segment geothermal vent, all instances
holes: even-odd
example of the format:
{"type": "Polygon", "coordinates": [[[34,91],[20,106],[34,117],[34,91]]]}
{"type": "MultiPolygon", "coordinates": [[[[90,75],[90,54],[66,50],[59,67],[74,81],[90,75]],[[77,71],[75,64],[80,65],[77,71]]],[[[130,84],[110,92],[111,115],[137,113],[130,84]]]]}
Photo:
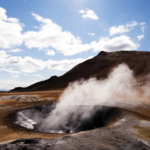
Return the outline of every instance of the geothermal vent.
{"type": "Polygon", "coordinates": [[[101,127],[105,126],[110,120],[117,112],[115,108],[103,106],[98,106],[78,105],[65,105],[69,110],[65,112],[61,112],[61,114],[65,114],[65,117],[61,117],[60,114],[54,116],[53,113],[55,109],[57,104],[52,104],[50,105],[45,105],[32,108],[17,112],[16,115],[16,119],[15,123],[21,126],[41,132],[50,133],[56,133],[60,134],[69,133],[76,133],[82,131],[90,130],[101,127]],[[51,116],[53,116],[53,119],[51,119],[51,116]],[[74,111],[70,111],[70,110],[72,110],[74,111]]]}

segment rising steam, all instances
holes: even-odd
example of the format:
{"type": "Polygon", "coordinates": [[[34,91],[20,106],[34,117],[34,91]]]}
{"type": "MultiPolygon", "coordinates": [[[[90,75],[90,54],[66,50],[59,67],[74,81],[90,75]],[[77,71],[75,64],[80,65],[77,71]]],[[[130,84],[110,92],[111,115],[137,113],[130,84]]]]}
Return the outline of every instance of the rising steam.
{"type": "MultiPolygon", "coordinates": [[[[71,83],[61,96],[59,99],[59,101],[56,105],[55,109],[53,109],[43,120],[42,118],[38,128],[40,131],[44,131],[46,132],[50,130],[56,130],[61,129],[70,132],[77,132],[79,129],[82,122],[85,122],[93,117],[94,113],[102,108],[103,105],[107,106],[111,106],[125,108],[129,108],[129,107],[138,105],[147,99],[150,95],[147,89],[147,87],[139,87],[137,86],[137,82],[133,75],[133,71],[129,69],[127,65],[123,64],[121,64],[115,68],[109,75],[107,79],[103,80],[97,80],[96,78],[92,78],[88,80],[82,80],[71,83]]],[[[37,120],[37,115],[36,118],[37,120]]]]}
{"type": "Polygon", "coordinates": [[[147,92],[142,94],[142,96],[140,96],[139,91],[135,88],[136,84],[136,80],[133,75],[133,71],[129,69],[127,65],[123,64],[121,64],[111,72],[107,79],[103,80],[97,80],[96,78],[92,78],[86,81],[82,80],[71,83],[61,96],[58,103],[57,102],[56,108],[41,122],[43,122],[40,127],[42,131],[43,130],[56,129],[60,127],[74,132],[74,131],[78,125],[79,126],[80,122],[90,118],[97,109],[100,109],[100,107],[94,107],[97,106],[103,105],[110,106],[125,107],[138,104],[139,103],[141,103],[141,99],[145,98],[148,96],[147,92]],[[69,123],[73,123],[72,127],[69,127],[69,123]],[[86,105],[91,107],[81,107],[86,105]]]}

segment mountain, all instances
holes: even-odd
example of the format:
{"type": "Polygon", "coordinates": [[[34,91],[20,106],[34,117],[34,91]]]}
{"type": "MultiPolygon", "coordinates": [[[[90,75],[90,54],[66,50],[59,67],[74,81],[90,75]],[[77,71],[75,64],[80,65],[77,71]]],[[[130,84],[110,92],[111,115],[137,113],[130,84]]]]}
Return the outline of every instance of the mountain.
{"type": "Polygon", "coordinates": [[[125,51],[107,52],[101,51],[98,55],[91,59],[87,60],[84,62],[79,64],[63,75],[59,77],[55,76],[53,76],[49,79],[36,83],[25,88],[18,87],[10,91],[22,91],[20,92],[27,91],[41,91],[48,90],[59,89],[67,87],[69,83],[80,79],[88,79],[91,77],[95,77],[98,79],[102,79],[106,78],[111,70],[116,66],[122,63],[124,63],[128,65],[130,69],[132,69],[134,73],[135,77],[146,76],[150,71],[150,52],[146,52],[142,51],[141,52],[137,51],[125,51]]]}
{"type": "Polygon", "coordinates": [[[38,82],[29,86],[25,88],[19,87],[17,87],[14,89],[10,91],[25,91],[23,90],[28,91],[37,91],[33,89],[37,89],[35,88],[39,87],[53,81],[59,77],[56,76],[52,76],[51,78],[43,81],[38,82]]]}

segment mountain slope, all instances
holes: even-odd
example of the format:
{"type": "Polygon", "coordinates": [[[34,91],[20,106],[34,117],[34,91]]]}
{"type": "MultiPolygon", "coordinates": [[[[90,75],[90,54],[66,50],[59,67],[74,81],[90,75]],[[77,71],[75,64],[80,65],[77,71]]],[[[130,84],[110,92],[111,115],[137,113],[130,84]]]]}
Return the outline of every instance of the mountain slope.
{"type": "Polygon", "coordinates": [[[130,69],[132,69],[136,77],[143,76],[147,75],[150,71],[150,52],[127,51],[106,52],[101,51],[97,56],[84,62],[79,64],[63,75],[59,77],[54,76],[47,80],[36,83],[28,87],[24,88],[16,88],[10,91],[39,91],[57,89],[63,88],[67,87],[69,83],[78,80],[82,78],[87,79],[91,77],[96,77],[97,79],[101,79],[106,78],[111,70],[116,66],[122,63],[124,63],[128,65],[130,69]]]}

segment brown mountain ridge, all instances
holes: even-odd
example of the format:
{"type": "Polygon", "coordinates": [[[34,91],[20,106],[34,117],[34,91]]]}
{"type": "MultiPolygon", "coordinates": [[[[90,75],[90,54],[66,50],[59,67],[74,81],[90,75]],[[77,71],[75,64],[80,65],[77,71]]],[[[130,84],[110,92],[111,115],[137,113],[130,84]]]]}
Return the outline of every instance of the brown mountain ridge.
{"type": "Polygon", "coordinates": [[[60,77],[54,76],[48,79],[34,84],[24,88],[20,87],[18,87],[10,91],[24,92],[33,91],[41,91],[57,89],[66,88],[70,82],[73,82],[77,80],[84,79],[88,79],[92,77],[96,77],[98,79],[102,79],[106,78],[111,70],[118,65],[122,63],[124,63],[128,65],[130,69],[132,69],[134,73],[135,77],[142,77],[147,75],[150,71],[150,52],[142,51],[123,51],[107,52],[101,51],[98,55],[93,58],[79,64],[60,77]]]}

